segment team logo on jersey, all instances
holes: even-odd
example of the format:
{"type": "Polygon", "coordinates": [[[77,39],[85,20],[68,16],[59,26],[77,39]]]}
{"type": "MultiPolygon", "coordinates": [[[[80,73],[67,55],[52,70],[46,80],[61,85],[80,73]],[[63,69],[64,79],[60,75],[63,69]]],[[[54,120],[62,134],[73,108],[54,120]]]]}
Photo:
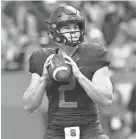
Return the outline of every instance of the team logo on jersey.
{"type": "MultiPolygon", "coordinates": [[[[78,53],[76,54],[72,57],[75,62],[76,60],[76,62],[80,60],[80,55],[78,53]]],[[[79,69],[82,69],[83,67],[84,66],[80,66],[79,69]]]]}
{"type": "Polygon", "coordinates": [[[76,62],[80,60],[80,55],[78,53],[76,54],[72,57],[75,62],[76,60],[76,62]]]}

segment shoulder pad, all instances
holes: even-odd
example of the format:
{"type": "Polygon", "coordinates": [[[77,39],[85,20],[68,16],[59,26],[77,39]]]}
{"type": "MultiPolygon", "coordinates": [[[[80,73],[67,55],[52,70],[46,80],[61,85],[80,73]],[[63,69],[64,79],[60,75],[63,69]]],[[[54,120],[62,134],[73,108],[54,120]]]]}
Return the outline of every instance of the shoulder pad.
{"type": "Polygon", "coordinates": [[[56,48],[43,48],[41,49],[40,49],[36,51],[33,52],[29,59],[29,62],[30,66],[29,71],[32,73],[36,72],[37,73],[41,76],[43,71],[43,66],[46,60],[49,55],[55,53],[56,52],[56,48]]]}
{"type": "Polygon", "coordinates": [[[84,46],[87,50],[87,52],[93,56],[99,56],[106,52],[107,50],[104,46],[98,43],[90,43],[92,44],[88,44],[84,46]]]}
{"type": "Polygon", "coordinates": [[[53,53],[55,53],[56,49],[57,48],[42,48],[40,49],[39,49],[33,52],[32,55],[35,56],[39,56],[40,57],[44,55],[45,56],[46,55],[47,56],[53,53]]]}
{"type": "Polygon", "coordinates": [[[54,53],[56,53],[57,48],[43,48],[43,52],[48,55],[54,53]]]}

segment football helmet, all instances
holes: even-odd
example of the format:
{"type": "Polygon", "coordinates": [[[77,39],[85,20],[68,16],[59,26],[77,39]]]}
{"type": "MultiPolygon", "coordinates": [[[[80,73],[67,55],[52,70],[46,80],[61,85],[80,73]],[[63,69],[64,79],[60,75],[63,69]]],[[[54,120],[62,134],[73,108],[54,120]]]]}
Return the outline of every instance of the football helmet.
{"type": "Polygon", "coordinates": [[[53,12],[49,19],[49,22],[44,22],[49,24],[49,33],[52,37],[54,41],[54,42],[61,43],[65,43],[65,44],[73,47],[79,44],[83,43],[85,34],[85,19],[77,9],[71,6],[61,6],[56,9],[54,13],[53,12]],[[60,28],[65,25],[69,24],[70,23],[77,23],[79,26],[80,31],[80,35],[79,39],[75,42],[75,40],[73,43],[72,38],[72,37],[71,33],[74,33],[72,32],[68,32],[66,33],[70,33],[71,38],[71,41],[70,41],[60,32],[60,28]]]}

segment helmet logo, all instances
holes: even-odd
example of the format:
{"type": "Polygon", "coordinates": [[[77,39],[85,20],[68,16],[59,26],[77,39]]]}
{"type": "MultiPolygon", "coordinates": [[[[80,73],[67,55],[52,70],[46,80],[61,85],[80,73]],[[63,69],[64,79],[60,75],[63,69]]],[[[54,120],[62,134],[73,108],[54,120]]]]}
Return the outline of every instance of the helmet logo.
{"type": "Polygon", "coordinates": [[[59,33],[59,30],[57,30],[57,33],[59,33]]]}
{"type": "Polygon", "coordinates": [[[56,28],[56,24],[51,24],[52,29],[53,28],[56,28]]]}
{"type": "Polygon", "coordinates": [[[58,37],[56,37],[56,41],[60,41],[60,38],[58,37]]]}
{"type": "Polygon", "coordinates": [[[72,16],[70,19],[73,20],[76,18],[72,16]]]}

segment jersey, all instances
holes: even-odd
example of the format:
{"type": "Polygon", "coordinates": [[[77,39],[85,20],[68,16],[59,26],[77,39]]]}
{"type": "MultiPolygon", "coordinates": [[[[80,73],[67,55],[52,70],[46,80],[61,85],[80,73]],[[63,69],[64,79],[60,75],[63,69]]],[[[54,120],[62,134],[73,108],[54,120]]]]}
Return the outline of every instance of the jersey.
{"type": "MultiPolygon", "coordinates": [[[[52,83],[47,88],[47,96],[49,100],[48,117],[48,125],[53,124],[63,126],[74,126],[88,123],[95,118],[98,117],[99,110],[97,104],[95,104],[75,78],[73,75],[68,82],[58,82],[52,79],[52,83]]],[[[103,46],[95,43],[93,43],[89,45],[80,45],[76,51],[73,55],[72,58],[76,63],[83,75],[87,77],[90,80],[92,80],[93,74],[99,69],[110,64],[110,62],[108,58],[108,53],[107,49],[103,46]]],[[[47,57],[51,54],[57,54],[59,49],[60,48],[47,48],[45,49],[41,49],[37,51],[32,54],[29,60],[30,66],[29,71],[32,73],[36,73],[42,76],[43,68],[43,66],[47,57]]]]}

